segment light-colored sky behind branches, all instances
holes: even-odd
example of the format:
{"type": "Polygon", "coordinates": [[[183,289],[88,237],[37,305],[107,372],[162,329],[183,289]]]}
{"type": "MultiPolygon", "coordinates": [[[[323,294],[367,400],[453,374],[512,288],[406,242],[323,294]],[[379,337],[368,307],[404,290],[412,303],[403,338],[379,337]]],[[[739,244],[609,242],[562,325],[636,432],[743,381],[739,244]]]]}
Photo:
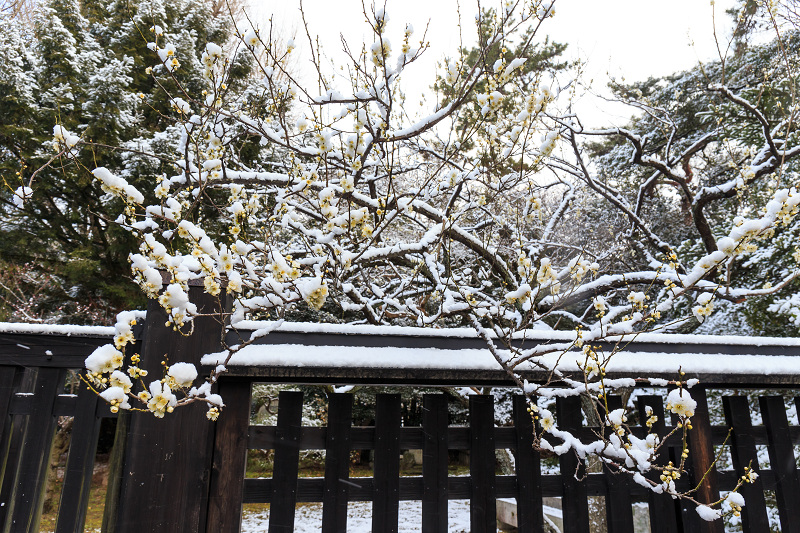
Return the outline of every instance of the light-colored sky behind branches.
{"type": "MultiPolygon", "coordinates": [[[[593,93],[607,94],[605,87],[610,76],[632,81],[688,69],[702,61],[718,58],[718,43],[724,54],[733,23],[724,11],[734,4],[734,0],[718,0],[713,4],[708,0],[556,0],[556,16],[543,23],[539,34],[568,44],[566,58],[588,61],[582,80],[584,84],[591,83],[593,93]]],[[[386,0],[386,12],[390,15],[388,34],[396,54],[402,41],[402,33],[407,21],[415,27],[414,43],[419,41],[425,28],[429,24],[426,40],[432,45],[420,61],[404,73],[409,101],[416,101],[433,84],[439,60],[448,55],[454,55],[460,43],[458,10],[461,14],[461,32],[465,45],[470,46],[476,41],[474,17],[478,10],[478,2],[467,0],[386,0]]],[[[311,34],[319,39],[329,59],[339,65],[345,62],[339,35],[343,35],[354,51],[360,50],[362,41],[372,44],[373,39],[365,22],[360,0],[304,0],[304,7],[311,34]]],[[[260,1],[252,0],[251,14],[265,27],[271,13],[275,24],[286,35],[296,32],[298,66],[307,81],[316,80],[309,65],[308,42],[299,12],[299,0],[260,1]]],[[[577,104],[578,113],[593,126],[620,123],[631,114],[629,109],[607,104],[602,99],[587,95],[577,104]]],[[[500,1],[481,2],[483,7],[499,7],[500,1]]]]}

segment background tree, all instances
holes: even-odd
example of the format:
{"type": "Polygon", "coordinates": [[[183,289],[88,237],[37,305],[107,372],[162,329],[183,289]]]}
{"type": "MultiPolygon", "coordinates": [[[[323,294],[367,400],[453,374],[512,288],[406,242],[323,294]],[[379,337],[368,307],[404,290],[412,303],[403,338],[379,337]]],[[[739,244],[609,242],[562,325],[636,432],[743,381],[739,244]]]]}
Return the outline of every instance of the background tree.
{"type": "MultiPolygon", "coordinates": [[[[692,70],[638,83],[611,85],[616,97],[640,110],[620,134],[589,144],[589,153],[597,170],[597,183],[617,190],[638,216],[651,222],[652,229],[666,241],[676,243],[674,250],[680,262],[689,262],[716,250],[718,240],[724,236],[720,229],[738,224],[744,218],[763,211],[777,189],[798,186],[797,162],[787,157],[776,157],[764,143],[775,142],[776,147],[795,140],[791,113],[796,101],[795,97],[798,34],[791,29],[766,44],[742,47],[728,59],[700,64],[692,70]],[[752,164],[755,155],[761,158],[755,168],[752,164]]],[[[699,331],[785,336],[796,334],[796,328],[788,327],[786,314],[797,317],[796,304],[791,303],[800,286],[795,280],[778,292],[737,305],[723,301],[718,314],[702,326],[699,331]]],[[[717,279],[769,288],[770,281],[796,268],[798,228],[794,222],[765,235],[764,247],[756,251],[754,245],[742,250],[744,260],[716,272],[717,279]]],[[[599,203],[588,203],[583,210],[595,219],[605,217],[605,223],[613,228],[609,235],[636,235],[636,229],[628,217],[609,218],[599,203]]],[[[625,261],[643,269],[652,259],[647,253],[636,253],[625,261]]],[[[749,13],[750,6],[745,2],[742,9],[749,13]]],[[[687,324],[688,330],[695,330],[696,324],[687,324]]],[[[625,241],[625,248],[637,249],[625,241]]]]}
{"type": "MultiPolygon", "coordinates": [[[[38,272],[35,277],[52,281],[39,291],[44,297],[38,320],[72,322],[108,322],[120,308],[143,303],[139,293],[131,289],[127,255],[138,246],[127,232],[119,231],[113,221],[124,204],[109,195],[77,168],[102,164],[121,169],[132,183],[146,183],[165,173],[164,158],[171,158],[176,144],[164,137],[151,136],[175,123],[158,109],[168,103],[164,90],[173,90],[178,84],[198,93],[202,90],[203,67],[198,59],[185,65],[172,79],[158,81],[143,68],[144,57],[152,53],[146,45],[168,26],[177,51],[189,57],[197,56],[208,40],[225,40],[230,28],[229,17],[214,17],[207,3],[197,0],[170,2],[135,2],[111,0],[50,0],[31,11],[29,25],[13,13],[1,15],[0,58],[0,113],[4,118],[0,131],[0,171],[4,181],[0,196],[3,224],[0,228],[0,264],[23,265],[38,272]],[[13,193],[54,155],[49,129],[57,123],[94,143],[92,150],[81,153],[74,168],[57,159],[35,176],[37,194],[23,200],[13,193]]],[[[231,85],[249,73],[246,59],[232,74],[231,85]]]]}

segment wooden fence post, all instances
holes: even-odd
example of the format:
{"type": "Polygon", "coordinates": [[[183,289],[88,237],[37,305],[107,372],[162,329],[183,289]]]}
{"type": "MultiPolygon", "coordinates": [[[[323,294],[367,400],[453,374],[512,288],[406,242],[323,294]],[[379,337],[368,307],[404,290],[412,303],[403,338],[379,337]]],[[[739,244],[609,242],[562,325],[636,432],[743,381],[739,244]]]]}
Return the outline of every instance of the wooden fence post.
{"type": "MultiPolygon", "coordinates": [[[[697,405],[694,415],[691,420],[692,428],[688,433],[689,458],[691,462],[691,480],[693,486],[698,486],[697,499],[703,503],[713,503],[719,499],[719,492],[712,435],[706,391],[702,386],[695,386],[690,392],[697,405]]],[[[696,522],[698,531],[702,533],[723,533],[723,525],[722,520],[708,521],[703,520],[694,512],[688,519],[696,522]]]]}
{"type": "MultiPolygon", "coordinates": [[[[206,418],[207,405],[199,403],[178,409],[161,420],[146,412],[131,412],[124,455],[117,514],[114,520],[116,533],[155,531],[162,533],[195,533],[206,529],[209,484],[215,424],[206,418]]],[[[166,326],[167,315],[156,300],[151,300],[148,304],[140,366],[148,371],[147,382],[159,379],[163,374],[162,360],[167,359],[170,365],[179,362],[189,362],[198,366],[202,355],[220,350],[224,327],[219,299],[204,292],[202,285],[190,282],[189,297],[203,315],[194,319],[194,332],[187,336],[166,326]]]]}

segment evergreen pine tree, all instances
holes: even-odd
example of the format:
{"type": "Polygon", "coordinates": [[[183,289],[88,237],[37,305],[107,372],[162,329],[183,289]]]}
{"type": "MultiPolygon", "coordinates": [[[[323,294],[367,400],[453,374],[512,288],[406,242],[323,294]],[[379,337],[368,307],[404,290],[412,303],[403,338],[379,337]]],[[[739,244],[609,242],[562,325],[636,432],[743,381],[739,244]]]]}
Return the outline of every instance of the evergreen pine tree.
{"type": "MultiPolygon", "coordinates": [[[[25,266],[40,273],[32,278],[50,280],[45,290],[34,290],[40,299],[38,318],[76,322],[110,320],[119,308],[142,305],[140,292],[129,282],[128,254],[135,249],[134,239],[111,223],[121,209],[121,202],[106,195],[85,169],[99,166],[120,169],[131,183],[155,182],[175,148],[155,134],[169,126],[169,119],[158,112],[167,98],[178,91],[176,82],[157,80],[146,67],[153,62],[146,42],[154,40],[157,27],[169,28],[171,38],[184,61],[174,80],[198,94],[203,88],[203,66],[198,59],[206,42],[224,42],[229,32],[225,17],[214,17],[203,0],[152,1],[102,0],[47,0],[36,13],[30,26],[8,15],[0,15],[0,116],[0,171],[3,181],[0,203],[3,223],[0,227],[0,265],[25,266]],[[73,162],[57,159],[36,175],[33,184],[34,192],[21,207],[13,192],[30,181],[32,173],[53,158],[52,137],[48,135],[56,124],[94,143],[73,162]]],[[[0,301],[0,319],[14,319],[10,309],[0,301]]],[[[247,77],[246,67],[239,74],[247,77]]],[[[141,189],[152,192],[152,185],[141,189]]]]}

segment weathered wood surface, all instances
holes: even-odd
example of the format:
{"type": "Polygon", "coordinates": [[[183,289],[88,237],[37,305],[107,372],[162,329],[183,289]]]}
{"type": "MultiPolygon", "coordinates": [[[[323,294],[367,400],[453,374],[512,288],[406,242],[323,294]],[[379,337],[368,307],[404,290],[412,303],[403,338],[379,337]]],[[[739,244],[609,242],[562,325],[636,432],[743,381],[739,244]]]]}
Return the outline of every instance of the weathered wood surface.
{"type": "MultiPolygon", "coordinates": [[[[205,530],[206,526],[213,443],[213,425],[206,419],[207,405],[196,403],[160,419],[147,412],[131,413],[120,495],[120,504],[115,529],[118,533],[140,533],[144,531],[158,531],[162,533],[194,533],[205,530]]],[[[219,314],[219,300],[203,292],[202,287],[191,286],[188,293],[200,312],[208,314],[194,319],[194,333],[189,336],[165,326],[167,315],[156,301],[151,300],[148,305],[140,365],[153,378],[163,375],[162,361],[172,364],[179,362],[199,363],[202,354],[220,349],[224,327],[219,314]]]]}
{"type": "MultiPolygon", "coordinates": [[[[249,381],[236,378],[222,378],[219,383],[219,392],[225,398],[226,408],[225,414],[215,424],[215,435],[211,471],[207,524],[206,533],[239,533],[241,524],[243,493],[243,481],[245,476],[248,439],[248,427],[250,420],[251,385],[249,381]]],[[[287,415],[291,414],[291,409],[287,409],[287,415]]]]}
{"type": "Polygon", "coordinates": [[[541,459],[538,451],[534,449],[534,426],[532,414],[528,412],[528,402],[523,396],[519,395],[513,398],[513,418],[516,437],[515,458],[517,485],[517,492],[516,496],[518,517],[517,529],[519,533],[538,533],[543,531],[543,523],[541,459]]]}
{"type": "MultiPolygon", "coordinates": [[[[443,395],[424,395],[422,423],[423,437],[422,445],[423,455],[423,463],[422,490],[420,494],[422,502],[422,533],[431,533],[447,530],[448,518],[447,504],[450,493],[448,474],[448,451],[449,447],[447,397],[443,395]]],[[[400,494],[402,499],[404,492],[404,479],[400,479],[400,494]]]]}
{"type": "Polygon", "coordinates": [[[375,493],[373,504],[372,533],[397,533],[398,529],[399,509],[399,497],[400,467],[399,460],[400,450],[401,398],[399,394],[378,394],[376,401],[375,434],[374,477],[375,493]]]}
{"type": "Polygon", "coordinates": [[[477,533],[496,533],[496,488],[495,469],[496,465],[494,439],[494,398],[490,395],[472,395],[469,400],[470,434],[470,474],[472,481],[472,491],[470,502],[471,531],[477,533]]]}
{"type": "Polygon", "coordinates": [[[349,481],[350,454],[350,434],[352,422],[352,410],[353,396],[349,394],[330,394],[328,408],[328,429],[326,439],[326,445],[322,528],[322,533],[335,533],[347,530],[347,510],[348,494],[351,488],[359,488],[358,484],[349,481]]]}

